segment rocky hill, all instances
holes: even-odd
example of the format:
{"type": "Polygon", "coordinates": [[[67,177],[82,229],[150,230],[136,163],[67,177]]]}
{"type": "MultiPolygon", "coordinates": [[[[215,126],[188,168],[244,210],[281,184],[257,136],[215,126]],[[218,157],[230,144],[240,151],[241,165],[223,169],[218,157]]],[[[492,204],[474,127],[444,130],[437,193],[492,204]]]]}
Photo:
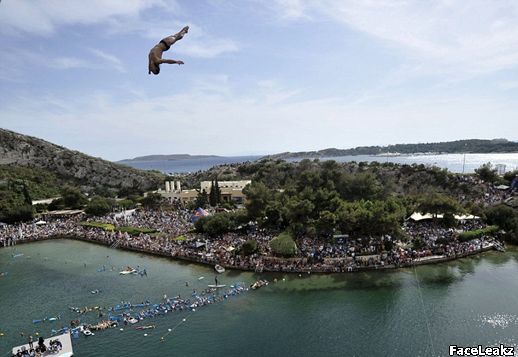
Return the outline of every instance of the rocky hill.
{"type": "Polygon", "coordinates": [[[40,169],[50,172],[60,178],[86,188],[92,188],[101,187],[118,189],[123,188],[136,188],[143,190],[154,189],[160,185],[164,177],[161,173],[139,170],[91,156],[59,146],[38,138],[20,134],[0,128],[0,165],[10,165],[40,169]]]}

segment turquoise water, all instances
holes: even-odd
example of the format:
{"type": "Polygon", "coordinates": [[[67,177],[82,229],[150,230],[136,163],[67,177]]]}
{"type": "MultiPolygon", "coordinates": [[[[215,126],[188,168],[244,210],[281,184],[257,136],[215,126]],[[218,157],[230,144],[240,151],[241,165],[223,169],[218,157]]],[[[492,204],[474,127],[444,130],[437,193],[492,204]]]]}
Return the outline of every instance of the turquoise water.
{"type": "MultiPolygon", "coordinates": [[[[76,356],[322,356],[446,356],[449,344],[474,345],[517,344],[518,326],[518,252],[514,250],[504,254],[493,252],[446,264],[397,271],[334,275],[257,275],[247,272],[227,271],[218,278],[220,282],[228,284],[239,281],[249,283],[260,277],[279,281],[257,291],[250,291],[217,304],[202,307],[193,312],[175,312],[166,316],[146,320],[143,324],[155,324],[156,330],[138,331],[126,327],[124,332],[115,329],[99,332],[94,336],[73,340],[76,356]],[[160,343],[160,337],[184,318],[186,321],[160,343]]],[[[194,289],[202,289],[214,279],[213,270],[207,267],[117,250],[82,242],[63,240],[20,245],[15,250],[25,256],[11,258],[12,248],[0,249],[0,271],[7,271],[8,275],[0,278],[0,333],[0,352],[6,356],[11,346],[25,342],[19,332],[48,334],[51,329],[60,327],[60,321],[34,325],[31,320],[62,314],[62,322],[67,322],[78,315],[68,310],[68,306],[112,306],[122,301],[140,302],[146,299],[157,302],[166,294],[188,296],[194,289]],[[126,265],[145,267],[149,277],[119,276],[118,271],[126,265]],[[109,269],[105,272],[96,272],[103,264],[109,269]],[[95,288],[103,291],[97,295],[89,294],[95,288]]],[[[87,321],[96,321],[92,313],[87,321]]]]}

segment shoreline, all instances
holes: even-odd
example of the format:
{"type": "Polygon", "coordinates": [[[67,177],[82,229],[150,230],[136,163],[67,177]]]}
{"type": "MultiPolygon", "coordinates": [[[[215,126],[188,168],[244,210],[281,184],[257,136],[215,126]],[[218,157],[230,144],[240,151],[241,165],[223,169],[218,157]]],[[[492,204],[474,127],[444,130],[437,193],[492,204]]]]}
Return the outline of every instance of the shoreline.
{"type": "MultiPolygon", "coordinates": [[[[132,252],[156,256],[213,267],[216,263],[227,269],[253,272],[258,273],[268,272],[269,273],[281,273],[308,274],[312,273],[319,274],[336,274],[353,273],[369,271],[392,271],[404,268],[409,268],[421,265],[439,264],[464,258],[497,249],[494,243],[490,243],[490,245],[468,252],[451,256],[430,256],[416,259],[410,263],[404,263],[398,266],[394,265],[361,266],[343,271],[327,271],[315,269],[311,266],[306,269],[273,269],[265,267],[260,271],[246,267],[236,266],[214,262],[206,261],[202,259],[196,259],[192,257],[176,255],[166,252],[149,250],[142,248],[119,246],[115,248],[132,252]]],[[[30,239],[19,241],[13,246],[2,246],[1,248],[16,247],[16,245],[51,240],[74,240],[101,245],[110,248],[110,244],[100,241],[89,239],[76,235],[58,235],[37,239],[30,239]]],[[[280,262],[293,260],[304,258],[282,258],[265,256],[266,259],[273,259],[280,262]]]]}

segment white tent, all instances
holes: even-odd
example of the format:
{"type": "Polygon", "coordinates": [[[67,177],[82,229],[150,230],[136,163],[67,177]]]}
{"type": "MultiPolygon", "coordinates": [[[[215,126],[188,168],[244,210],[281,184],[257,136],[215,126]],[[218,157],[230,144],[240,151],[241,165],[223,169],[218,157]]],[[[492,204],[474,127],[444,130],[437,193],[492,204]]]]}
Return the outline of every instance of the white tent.
{"type": "MultiPolygon", "coordinates": [[[[409,218],[417,222],[418,221],[432,219],[435,217],[432,214],[428,213],[423,214],[418,212],[414,212],[409,218]]],[[[454,215],[455,220],[470,220],[479,219],[480,217],[472,215],[454,215]]],[[[442,219],[444,215],[443,214],[439,214],[435,216],[437,217],[435,218],[442,219]]]]}

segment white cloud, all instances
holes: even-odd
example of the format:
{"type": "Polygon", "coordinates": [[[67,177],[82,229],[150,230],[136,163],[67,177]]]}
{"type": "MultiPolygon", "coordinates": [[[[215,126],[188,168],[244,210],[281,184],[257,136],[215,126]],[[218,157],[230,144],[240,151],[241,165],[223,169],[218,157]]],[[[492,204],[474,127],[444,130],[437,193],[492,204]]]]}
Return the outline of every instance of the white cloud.
{"type": "Polygon", "coordinates": [[[207,39],[203,41],[197,41],[195,40],[189,43],[187,41],[184,46],[179,48],[178,52],[183,53],[189,56],[195,57],[208,58],[213,58],[225,53],[235,52],[238,51],[238,47],[236,43],[229,39],[207,39]]]}
{"type": "Polygon", "coordinates": [[[57,58],[53,60],[50,64],[51,67],[58,69],[65,69],[86,68],[92,68],[93,66],[91,63],[82,59],[71,57],[60,57],[62,58],[57,58]]]}
{"type": "Polygon", "coordinates": [[[339,147],[343,148],[362,145],[446,140],[481,136],[480,127],[469,123],[485,123],[483,135],[488,138],[507,136],[518,129],[515,114],[518,109],[514,101],[501,99],[451,95],[444,93],[418,98],[393,96],[382,101],[375,99],[360,102],[346,101],[342,98],[302,99],[295,89],[284,88],[275,81],[263,81],[245,94],[225,76],[213,76],[180,94],[125,96],[120,92],[114,97],[102,93],[66,98],[22,98],[0,108],[3,127],[43,137],[69,147],[111,159],[118,159],[146,154],[179,152],[221,154],[241,152],[274,152],[339,147]]]}
{"type": "Polygon", "coordinates": [[[345,25],[354,30],[364,33],[401,52],[420,67],[422,71],[430,73],[447,71],[452,74],[456,72],[473,75],[492,72],[515,67],[518,62],[518,2],[511,0],[492,1],[488,0],[455,1],[447,0],[432,1],[410,0],[344,0],[296,1],[276,0],[278,10],[285,10],[285,17],[298,18],[311,15],[325,16],[345,25]]]}
{"type": "Polygon", "coordinates": [[[114,55],[105,52],[99,49],[91,48],[90,50],[93,54],[101,59],[106,63],[117,70],[122,73],[125,73],[126,71],[122,62],[119,58],[114,55]]]}
{"type": "Polygon", "coordinates": [[[506,81],[499,83],[499,87],[504,90],[511,90],[518,89],[518,80],[516,81],[506,81]]]}
{"type": "Polygon", "coordinates": [[[307,11],[309,7],[304,0],[276,0],[273,4],[275,5],[279,15],[283,18],[300,19],[302,18],[309,19],[311,18],[307,11]]]}
{"type": "Polygon", "coordinates": [[[47,0],[43,1],[25,0],[11,0],[3,2],[0,6],[0,30],[15,32],[20,31],[27,33],[46,36],[54,33],[58,26],[80,24],[93,24],[103,22],[113,18],[136,17],[143,11],[155,7],[171,8],[175,6],[174,1],[156,0],[86,0],[47,0]]]}
{"type": "Polygon", "coordinates": [[[213,58],[226,53],[238,52],[239,48],[238,44],[234,40],[224,37],[218,37],[213,34],[209,34],[196,24],[188,22],[156,20],[147,20],[131,18],[120,20],[115,20],[111,21],[109,26],[111,34],[118,34],[131,33],[152,40],[153,45],[162,39],[179,31],[185,26],[189,26],[189,33],[181,40],[174,44],[172,51],[194,57],[203,58],[213,58]]]}

